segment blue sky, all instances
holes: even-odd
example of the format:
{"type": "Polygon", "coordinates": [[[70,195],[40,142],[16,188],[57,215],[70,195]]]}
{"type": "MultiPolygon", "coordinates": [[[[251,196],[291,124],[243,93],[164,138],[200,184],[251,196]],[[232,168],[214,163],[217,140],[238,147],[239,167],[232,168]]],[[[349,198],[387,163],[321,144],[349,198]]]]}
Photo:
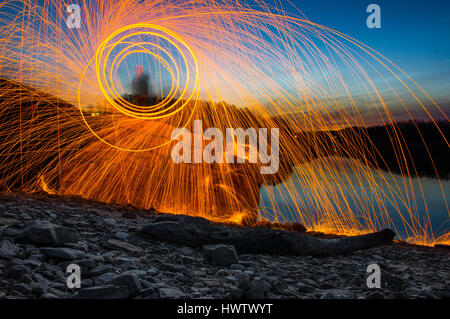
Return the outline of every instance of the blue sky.
{"type": "MultiPolygon", "coordinates": [[[[450,0],[350,0],[294,0],[290,2],[301,10],[304,15],[312,21],[332,28],[351,36],[373,48],[395,63],[415,79],[435,98],[441,103],[450,105],[450,0]],[[366,9],[369,4],[378,4],[381,9],[381,29],[369,29],[366,25],[367,16],[366,9]]],[[[285,9],[295,13],[295,9],[290,8],[286,1],[282,0],[285,9]]]]}

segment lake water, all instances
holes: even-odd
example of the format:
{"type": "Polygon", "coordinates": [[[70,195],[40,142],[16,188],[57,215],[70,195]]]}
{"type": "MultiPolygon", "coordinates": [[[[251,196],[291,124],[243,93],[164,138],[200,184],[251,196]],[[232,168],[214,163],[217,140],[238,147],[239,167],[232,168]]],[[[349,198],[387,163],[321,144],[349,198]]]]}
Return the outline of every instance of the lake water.
{"type": "Polygon", "coordinates": [[[400,239],[426,234],[432,234],[436,237],[450,232],[449,210],[446,201],[450,196],[450,182],[431,178],[409,178],[394,174],[369,168],[357,160],[342,158],[326,158],[299,165],[294,169],[289,179],[276,186],[261,186],[260,212],[263,217],[273,220],[286,221],[298,221],[309,227],[319,224],[332,224],[352,228],[356,222],[361,229],[381,229],[387,227],[394,229],[400,239]]]}

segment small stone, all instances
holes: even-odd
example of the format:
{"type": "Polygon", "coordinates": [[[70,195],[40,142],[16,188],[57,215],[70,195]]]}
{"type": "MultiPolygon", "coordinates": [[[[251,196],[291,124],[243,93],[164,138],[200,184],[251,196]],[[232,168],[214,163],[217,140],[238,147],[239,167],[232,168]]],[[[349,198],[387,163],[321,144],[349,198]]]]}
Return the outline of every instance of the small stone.
{"type": "Polygon", "coordinates": [[[250,288],[246,290],[244,294],[247,299],[263,299],[267,298],[267,295],[271,286],[264,280],[253,280],[250,284],[250,288]]]}
{"type": "Polygon", "coordinates": [[[119,249],[127,251],[133,253],[140,254],[144,252],[144,251],[141,247],[127,243],[126,242],[115,239],[112,239],[108,240],[106,245],[107,247],[111,247],[114,249],[119,249]]]}
{"type": "Polygon", "coordinates": [[[17,265],[6,269],[6,271],[4,273],[5,277],[13,279],[18,280],[25,274],[29,271],[28,270],[25,266],[21,265],[17,265]]]}
{"type": "Polygon", "coordinates": [[[160,298],[165,299],[186,299],[187,297],[187,295],[179,289],[177,288],[160,288],[159,291],[160,298]]]}
{"type": "Polygon", "coordinates": [[[335,286],[327,282],[322,282],[319,286],[320,289],[325,289],[323,290],[332,289],[336,288],[335,286]]]}
{"type": "Polygon", "coordinates": [[[115,226],[117,222],[116,221],[115,219],[111,218],[106,218],[102,220],[104,221],[104,222],[110,226],[115,226]]]}
{"type": "Polygon", "coordinates": [[[101,275],[96,277],[95,280],[96,284],[103,284],[111,281],[116,275],[115,273],[109,272],[110,273],[105,273],[101,275]]]}
{"type": "Polygon", "coordinates": [[[230,267],[230,269],[236,270],[240,270],[244,271],[245,270],[245,266],[240,264],[232,264],[230,267]]]}
{"type": "Polygon", "coordinates": [[[214,262],[221,265],[227,266],[238,263],[238,259],[235,248],[234,246],[230,245],[218,244],[220,245],[207,245],[203,246],[203,252],[207,258],[211,259],[214,262]]]}
{"type": "Polygon", "coordinates": [[[32,268],[39,267],[42,265],[42,262],[45,262],[46,258],[47,257],[43,254],[38,254],[28,257],[30,258],[24,261],[24,265],[26,265],[32,267],[32,268]]]}
{"type": "Polygon", "coordinates": [[[21,282],[24,283],[31,284],[29,283],[33,282],[33,279],[27,274],[24,274],[20,279],[21,282]]]}
{"type": "Polygon", "coordinates": [[[20,221],[14,218],[6,218],[0,217],[0,225],[5,226],[12,226],[20,223],[20,221]]]}
{"type": "Polygon", "coordinates": [[[128,240],[130,236],[128,233],[121,231],[117,231],[119,232],[116,232],[114,236],[116,239],[123,240],[128,240]]]}
{"type": "Polygon", "coordinates": [[[139,291],[138,295],[143,298],[149,298],[154,299],[158,298],[158,290],[154,287],[150,287],[143,289],[139,291]]]}
{"type": "Polygon", "coordinates": [[[115,250],[111,251],[109,251],[103,254],[102,257],[103,257],[105,262],[111,262],[113,261],[113,257],[114,257],[121,253],[120,252],[115,250]]]}
{"type": "Polygon", "coordinates": [[[234,276],[237,280],[238,286],[238,288],[243,289],[245,289],[244,290],[249,288],[250,286],[250,280],[248,276],[244,274],[238,274],[234,276]]]}
{"type": "Polygon", "coordinates": [[[142,287],[139,278],[135,273],[124,273],[120,275],[117,276],[110,281],[110,284],[112,284],[116,286],[125,286],[127,287],[130,294],[134,294],[143,288],[142,287]]]}
{"type": "Polygon", "coordinates": [[[135,266],[135,261],[132,259],[123,257],[119,257],[114,259],[114,264],[118,266],[118,267],[127,268],[134,268],[135,266]]]}
{"type": "Polygon", "coordinates": [[[180,267],[176,265],[168,263],[161,263],[160,266],[160,270],[165,271],[173,272],[176,273],[181,271],[180,267]]]}
{"type": "Polygon", "coordinates": [[[150,276],[154,276],[158,274],[159,272],[160,271],[156,268],[152,267],[153,268],[147,269],[147,274],[150,276]]]}
{"type": "Polygon", "coordinates": [[[8,240],[2,240],[0,243],[0,258],[12,258],[16,256],[19,252],[20,250],[21,249],[8,240]]]}
{"type": "Polygon", "coordinates": [[[106,265],[100,265],[90,270],[88,273],[91,276],[98,276],[106,273],[114,271],[113,270],[113,266],[108,264],[104,264],[106,265]]]}

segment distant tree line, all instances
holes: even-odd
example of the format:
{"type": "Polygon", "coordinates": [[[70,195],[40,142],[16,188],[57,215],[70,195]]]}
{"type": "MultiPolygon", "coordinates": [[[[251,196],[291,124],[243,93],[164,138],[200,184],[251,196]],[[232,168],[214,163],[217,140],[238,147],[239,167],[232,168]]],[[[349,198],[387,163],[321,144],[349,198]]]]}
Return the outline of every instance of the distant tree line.
{"type": "Polygon", "coordinates": [[[450,149],[447,143],[450,136],[450,123],[446,121],[432,122],[414,121],[368,127],[351,127],[339,130],[316,132],[298,132],[297,137],[299,142],[308,140],[312,143],[308,151],[313,153],[312,157],[329,156],[341,156],[359,159],[364,163],[371,166],[402,175],[409,174],[413,176],[439,177],[444,180],[450,178],[450,149]]]}

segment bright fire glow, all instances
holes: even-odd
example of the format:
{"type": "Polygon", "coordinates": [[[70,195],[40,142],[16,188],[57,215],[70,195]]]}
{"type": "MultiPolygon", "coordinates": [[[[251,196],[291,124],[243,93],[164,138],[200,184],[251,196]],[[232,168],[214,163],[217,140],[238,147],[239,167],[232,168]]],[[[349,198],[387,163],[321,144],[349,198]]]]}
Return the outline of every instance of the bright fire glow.
{"type": "MultiPolygon", "coordinates": [[[[0,168],[4,173],[0,185],[27,191],[42,190],[149,208],[153,207],[163,212],[201,216],[217,221],[242,223],[254,220],[267,211],[273,221],[295,220],[314,230],[340,234],[357,234],[393,226],[392,218],[399,215],[410,241],[418,244],[449,243],[448,232],[437,238],[431,226],[431,212],[418,212],[418,203],[426,199],[414,195],[410,171],[404,170],[402,179],[390,184],[362,163],[348,168],[345,161],[316,161],[308,149],[319,150],[328,142],[320,138],[305,141],[295,138],[298,131],[314,132],[343,127],[368,125],[366,114],[379,123],[395,125],[390,137],[397,152],[399,163],[405,163],[412,155],[401,144],[402,137],[396,128],[393,104],[407,115],[412,108],[419,109],[433,121],[430,114],[435,110],[448,119],[431,97],[405,73],[386,58],[358,41],[339,32],[300,17],[289,16],[278,8],[247,6],[245,1],[191,0],[91,0],[81,2],[81,29],[69,29],[65,22],[68,15],[60,0],[44,0],[40,6],[33,1],[6,1],[0,4],[0,76],[38,89],[48,95],[19,91],[13,82],[1,88],[0,168]],[[275,176],[259,175],[259,164],[174,164],[170,158],[172,130],[178,127],[192,128],[193,119],[202,119],[205,128],[268,128],[286,126],[280,139],[282,156],[280,172],[275,176]],[[141,65],[150,74],[154,91],[160,98],[154,105],[137,106],[124,98],[137,65],[141,65]],[[260,185],[277,183],[284,180],[287,184],[280,195],[268,186],[269,204],[260,208],[260,185]],[[289,185],[288,177],[294,165],[300,185],[289,185]],[[298,197],[298,189],[305,191],[311,199],[307,203],[298,197]],[[52,102],[50,94],[75,106],[52,102]],[[361,183],[368,185],[362,193],[353,190],[361,183]],[[282,204],[287,202],[296,204],[287,209],[282,204]],[[359,204],[351,208],[350,200],[359,204]]],[[[346,152],[351,155],[365,154],[369,145],[362,144],[357,131],[346,137],[346,152]]]]}

